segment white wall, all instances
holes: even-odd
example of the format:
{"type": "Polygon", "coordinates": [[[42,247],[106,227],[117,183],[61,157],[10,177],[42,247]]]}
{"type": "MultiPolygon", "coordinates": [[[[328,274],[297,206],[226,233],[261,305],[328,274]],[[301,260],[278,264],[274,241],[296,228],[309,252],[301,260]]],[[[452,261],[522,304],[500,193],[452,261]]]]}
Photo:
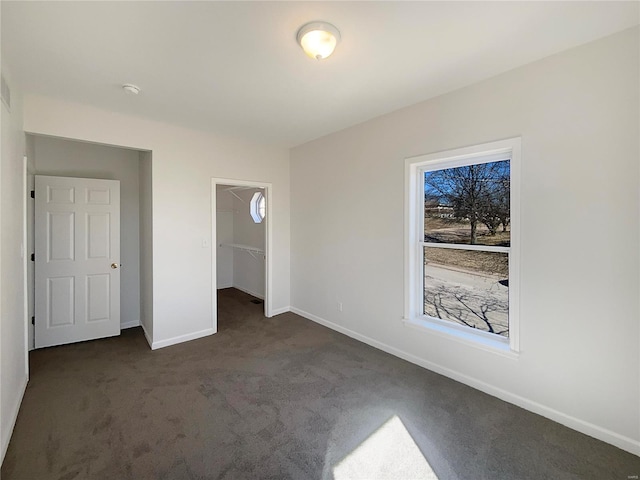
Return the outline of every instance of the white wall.
{"type": "Polygon", "coordinates": [[[25,132],[56,136],[152,151],[153,229],[153,347],[159,347],[213,333],[212,311],[215,306],[212,277],[215,273],[215,257],[210,246],[203,249],[202,241],[207,239],[211,245],[211,177],[249,180],[273,184],[273,310],[287,309],[290,304],[289,205],[289,155],[287,149],[250,143],[249,141],[224,137],[211,133],[196,131],[127,115],[117,114],[85,105],[71,103],[35,95],[26,95],[24,108],[25,132]]]}
{"type": "Polygon", "coordinates": [[[638,28],[556,55],[483,82],[373,120],[291,150],[292,305],[294,310],[404,357],[633,452],[640,454],[639,335],[639,143],[638,28]],[[403,326],[403,234],[404,158],[522,135],[521,236],[521,353],[517,361],[403,326]],[[335,306],[340,300],[345,305],[342,313],[335,306]]]}
{"type": "Polygon", "coordinates": [[[140,228],[139,209],[139,151],[51,137],[33,136],[36,175],[45,175],[103,179],[120,181],[121,227],[121,290],[120,294],[121,312],[121,324],[123,328],[140,325],[140,249],[139,232],[140,228]]]}
{"type": "MultiPolygon", "coordinates": [[[[255,192],[261,191],[266,195],[263,189],[253,188],[234,192],[243,200],[233,197],[233,243],[254,247],[264,250],[266,233],[265,228],[266,222],[256,224],[250,214],[250,200],[255,192]]],[[[233,286],[258,298],[264,299],[265,293],[265,260],[264,255],[252,254],[237,249],[234,253],[233,270],[233,286]]]]}
{"type": "Polygon", "coordinates": [[[216,282],[217,289],[228,288],[234,285],[233,279],[234,269],[234,249],[223,245],[234,243],[234,213],[233,196],[224,189],[231,186],[217,185],[216,190],[216,216],[217,228],[216,237],[217,267],[216,271],[217,283],[216,282]]]}
{"type": "Polygon", "coordinates": [[[152,227],[153,223],[152,214],[152,152],[139,152],[139,203],[140,222],[139,226],[140,254],[140,321],[148,339],[152,344],[153,332],[153,248],[152,227]]]}
{"type": "Polygon", "coordinates": [[[2,103],[1,110],[0,194],[1,203],[0,212],[0,386],[0,461],[4,458],[28,378],[27,349],[27,325],[25,313],[25,264],[21,249],[24,245],[23,223],[25,217],[23,157],[25,153],[25,142],[22,127],[22,98],[18,87],[3,64],[2,71],[11,89],[11,113],[2,103]]]}

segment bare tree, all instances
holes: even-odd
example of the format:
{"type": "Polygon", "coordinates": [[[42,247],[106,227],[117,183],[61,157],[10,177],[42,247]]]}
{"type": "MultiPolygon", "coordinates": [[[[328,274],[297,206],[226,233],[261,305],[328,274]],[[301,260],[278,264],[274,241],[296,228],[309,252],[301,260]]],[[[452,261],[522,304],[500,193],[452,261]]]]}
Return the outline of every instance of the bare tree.
{"type": "Polygon", "coordinates": [[[507,227],[510,223],[510,180],[508,175],[507,175],[500,179],[500,187],[501,191],[499,196],[496,200],[498,207],[499,205],[498,213],[502,226],[502,231],[506,232],[507,227]]]}
{"type": "Polygon", "coordinates": [[[509,198],[508,191],[509,161],[499,161],[465,166],[427,172],[425,176],[425,197],[436,194],[452,206],[455,218],[468,220],[470,225],[470,244],[477,244],[477,223],[484,223],[489,230],[490,234],[495,234],[501,223],[504,231],[509,221],[509,198]]]}

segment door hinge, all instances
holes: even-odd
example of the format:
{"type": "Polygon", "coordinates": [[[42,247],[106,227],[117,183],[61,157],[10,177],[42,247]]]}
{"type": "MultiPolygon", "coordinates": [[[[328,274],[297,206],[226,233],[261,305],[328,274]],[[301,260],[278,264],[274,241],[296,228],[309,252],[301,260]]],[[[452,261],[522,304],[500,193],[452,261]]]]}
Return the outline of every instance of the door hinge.
{"type": "Polygon", "coordinates": [[[31,190],[30,194],[31,198],[35,198],[35,191],[33,190],[31,190]]]}
{"type": "Polygon", "coordinates": [[[31,324],[34,325],[35,325],[35,316],[32,316],[31,319],[31,324]]]}
{"type": "Polygon", "coordinates": [[[31,261],[35,261],[35,253],[32,253],[30,257],[31,259],[31,261]]]}

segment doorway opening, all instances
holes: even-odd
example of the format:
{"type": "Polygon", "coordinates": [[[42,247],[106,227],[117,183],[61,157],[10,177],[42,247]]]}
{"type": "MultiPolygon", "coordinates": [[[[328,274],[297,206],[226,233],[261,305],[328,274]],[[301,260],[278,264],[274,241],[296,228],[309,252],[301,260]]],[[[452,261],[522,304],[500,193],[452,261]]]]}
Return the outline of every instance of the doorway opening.
{"type": "MultiPolygon", "coordinates": [[[[100,179],[104,181],[120,181],[120,227],[119,244],[120,252],[117,270],[120,275],[119,301],[120,329],[142,326],[150,345],[153,331],[152,308],[151,188],[152,162],[152,152],[124,147],[99,144],[72,139],[26,134],[27,161],[26,182],[28,190],[35,190],[35,177],[40,176],[100,179]]],[[[35,320],[28,323],[28,344],[31,351],[35,346],[35,323],[46,320],[35,315],[36,263],[43,258],[35,257],[35,261],[27,261],[27,273],[28,315],[35,320]]],[[[26,233],[27,257],[36,250],[35,199],[29,199],[26,211],[26,233]]],[[[97,296],[90,297],[95,308],[90,317],[102,317],[97,296]]],[[[100,276],[93,275],[91,288],[98,292],[100,276]]],[[[96,197],[89,202],[100,203],[100,198],[96,197]]],[[[85,195],[85,189],[80,189],[77,195],[85,195]]],[[[77,307],[75,314],[86,309],[77,307]]],[[[100,226],[97,220],[94,226],[94,230],[100,226]]]]}
{"type": "Polygon", "coordinates": [[[218,291],[233,288],[248,295],[247,301],[258,305],[262,304],[265,317],[271,317],[271,264],[270,260],[272,215],[272,186],[268,183],[229,179],[213,178],[212,183],[212,243],[215,247],[215,253],[212,257],[213,309],[213,327],[217,332],[218,322],[218,291]]]}

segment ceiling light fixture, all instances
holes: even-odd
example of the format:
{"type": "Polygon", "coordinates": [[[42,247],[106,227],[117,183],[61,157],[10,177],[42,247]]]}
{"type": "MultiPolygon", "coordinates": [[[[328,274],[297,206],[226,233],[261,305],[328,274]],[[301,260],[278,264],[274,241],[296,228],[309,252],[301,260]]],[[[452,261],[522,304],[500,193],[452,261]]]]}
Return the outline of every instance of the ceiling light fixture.
{"type": "Polygon", "coordinates": [[[140,89],[138,86],[131,84],[126,84],[122,85],[122,87],[125,91],[126,93],[136,95],[140,93],[140,89]]]}
{"type": "Polygon", "coordinates": [[[308,56],[320,60],[326,58],[332,54],[341,37],[339,30],[330,23],[319,21],[314,21],[304,25],[298,30],[297,37],[297,41],[308,56]]]}

